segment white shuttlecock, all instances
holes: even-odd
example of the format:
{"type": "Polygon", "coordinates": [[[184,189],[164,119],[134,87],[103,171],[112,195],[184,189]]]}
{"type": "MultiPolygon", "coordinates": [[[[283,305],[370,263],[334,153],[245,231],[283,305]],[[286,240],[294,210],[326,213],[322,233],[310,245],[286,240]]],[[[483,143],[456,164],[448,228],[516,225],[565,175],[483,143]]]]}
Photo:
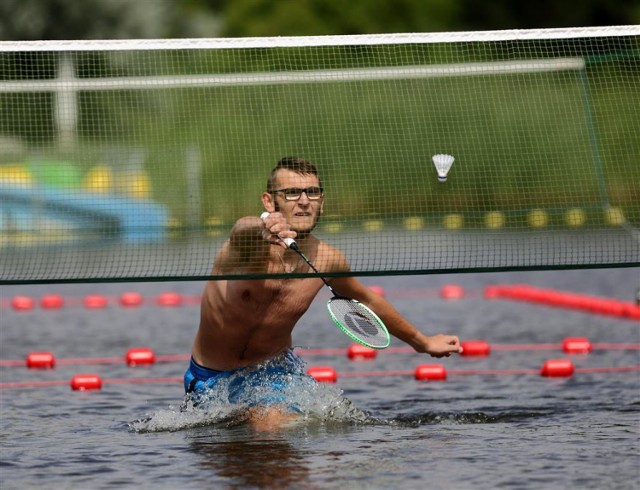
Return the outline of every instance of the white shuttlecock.
{"type": "Polygon", "coordinates": [[[445,182],[449,171],[454,162],[455,158],[453,156],[446,154],[437,154],[433,155],[432,159],[438,175],[438,180],[441,182],[445,182]]]}

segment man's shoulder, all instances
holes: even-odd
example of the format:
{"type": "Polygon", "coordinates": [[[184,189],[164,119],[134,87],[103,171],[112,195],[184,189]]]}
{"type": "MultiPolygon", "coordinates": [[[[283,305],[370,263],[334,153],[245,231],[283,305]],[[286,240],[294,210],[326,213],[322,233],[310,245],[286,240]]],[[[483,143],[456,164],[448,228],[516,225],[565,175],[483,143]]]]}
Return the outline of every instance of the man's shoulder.
{"type": "Polygon", "coordinates": [[[337,253],[342,254],[342,252],[336,247],[318,238],[314,235],[310,235],[311,241],[312,239],[315,244],[318,253],[337,253]]]}
{"type": "Polygon", "coordinates": [[[318,239],[317,252],[317,261],[322,264],[324,270],[328,272],[342,272],[350,270],[348,262],[344,253],[338,248],[318,239]]]}

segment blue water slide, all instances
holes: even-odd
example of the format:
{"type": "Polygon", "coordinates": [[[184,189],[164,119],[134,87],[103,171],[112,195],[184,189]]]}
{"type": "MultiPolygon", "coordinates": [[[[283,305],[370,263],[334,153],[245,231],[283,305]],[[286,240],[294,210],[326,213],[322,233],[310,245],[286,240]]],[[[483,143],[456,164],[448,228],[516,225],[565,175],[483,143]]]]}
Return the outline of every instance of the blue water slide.
{"type": "Polygon", "coordinates": [[[38,232],[46,234],[46,229],[52,229],[75,237],[74,242],[114,239],[129,243],[149,243],[162,241],[167,238],[166,226],[169,216],[167,209],[160,204],[149,200],[136,199],[110,194],[91,193],[75,189],[39,185],[33,186],[23,186],[0,183],[0,233],[15,232],[38,232]]]}

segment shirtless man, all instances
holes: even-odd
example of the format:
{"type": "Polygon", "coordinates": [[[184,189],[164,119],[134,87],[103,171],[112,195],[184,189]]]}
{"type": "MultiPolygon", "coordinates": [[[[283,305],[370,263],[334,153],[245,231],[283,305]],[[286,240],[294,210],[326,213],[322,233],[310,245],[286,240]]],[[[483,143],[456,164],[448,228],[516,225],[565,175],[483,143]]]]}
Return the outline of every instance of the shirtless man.
{"type": "MultiPolygon", "coordinates": [[[[200,325],[193,344],[191,365],[185,376],[186,393],[198,392],[214,386],[217,378],[281,355],[296,356],[291,351],[293,329],[324,284],[320,278],[289,278],[285,279],[253,279],[208,281],[203,294],[200,325]]],[[[324,198],[321,180],[314,165],[304,159],[290,157],[281,159],[270,175],[266,191],[261,195],[264,208],[269,214],[263,221],[258,217],[243,217],[236,222],[228,239],[216,256],[212,275],[251,275],[313,272],[293,250],[289,250],[281,239],[294,238],[301,250],[321,272],[350,272],[347,259],[341,251],[319,240],[311,234],[323,210],[324,198]]],[[[392,335],[408,344],[418,352],[441,358],[462,351],[457,336],[443,335],[426,336],[400,315],[391,304],[353,277],[337,277],[328,280],[338,294],[356,299],[368,306],[380,317],[392,335]]]]}

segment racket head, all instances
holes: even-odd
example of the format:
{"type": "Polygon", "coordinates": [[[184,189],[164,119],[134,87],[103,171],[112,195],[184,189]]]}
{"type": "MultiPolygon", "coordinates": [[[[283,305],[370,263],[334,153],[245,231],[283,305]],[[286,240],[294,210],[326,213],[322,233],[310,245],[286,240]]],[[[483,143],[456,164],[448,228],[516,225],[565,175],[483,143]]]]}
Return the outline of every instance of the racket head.
{"type": "Polygon", "coordinates": [[[327,308],[332,319],[337,326],[349,337],[353,340],[365,346],[375,349],[383,349],[389,346],[391,338],[388,331],[381,319],[369,308],[363,304],[353,299],[336,296],[330,299],[327,304],[327,308]]]}

